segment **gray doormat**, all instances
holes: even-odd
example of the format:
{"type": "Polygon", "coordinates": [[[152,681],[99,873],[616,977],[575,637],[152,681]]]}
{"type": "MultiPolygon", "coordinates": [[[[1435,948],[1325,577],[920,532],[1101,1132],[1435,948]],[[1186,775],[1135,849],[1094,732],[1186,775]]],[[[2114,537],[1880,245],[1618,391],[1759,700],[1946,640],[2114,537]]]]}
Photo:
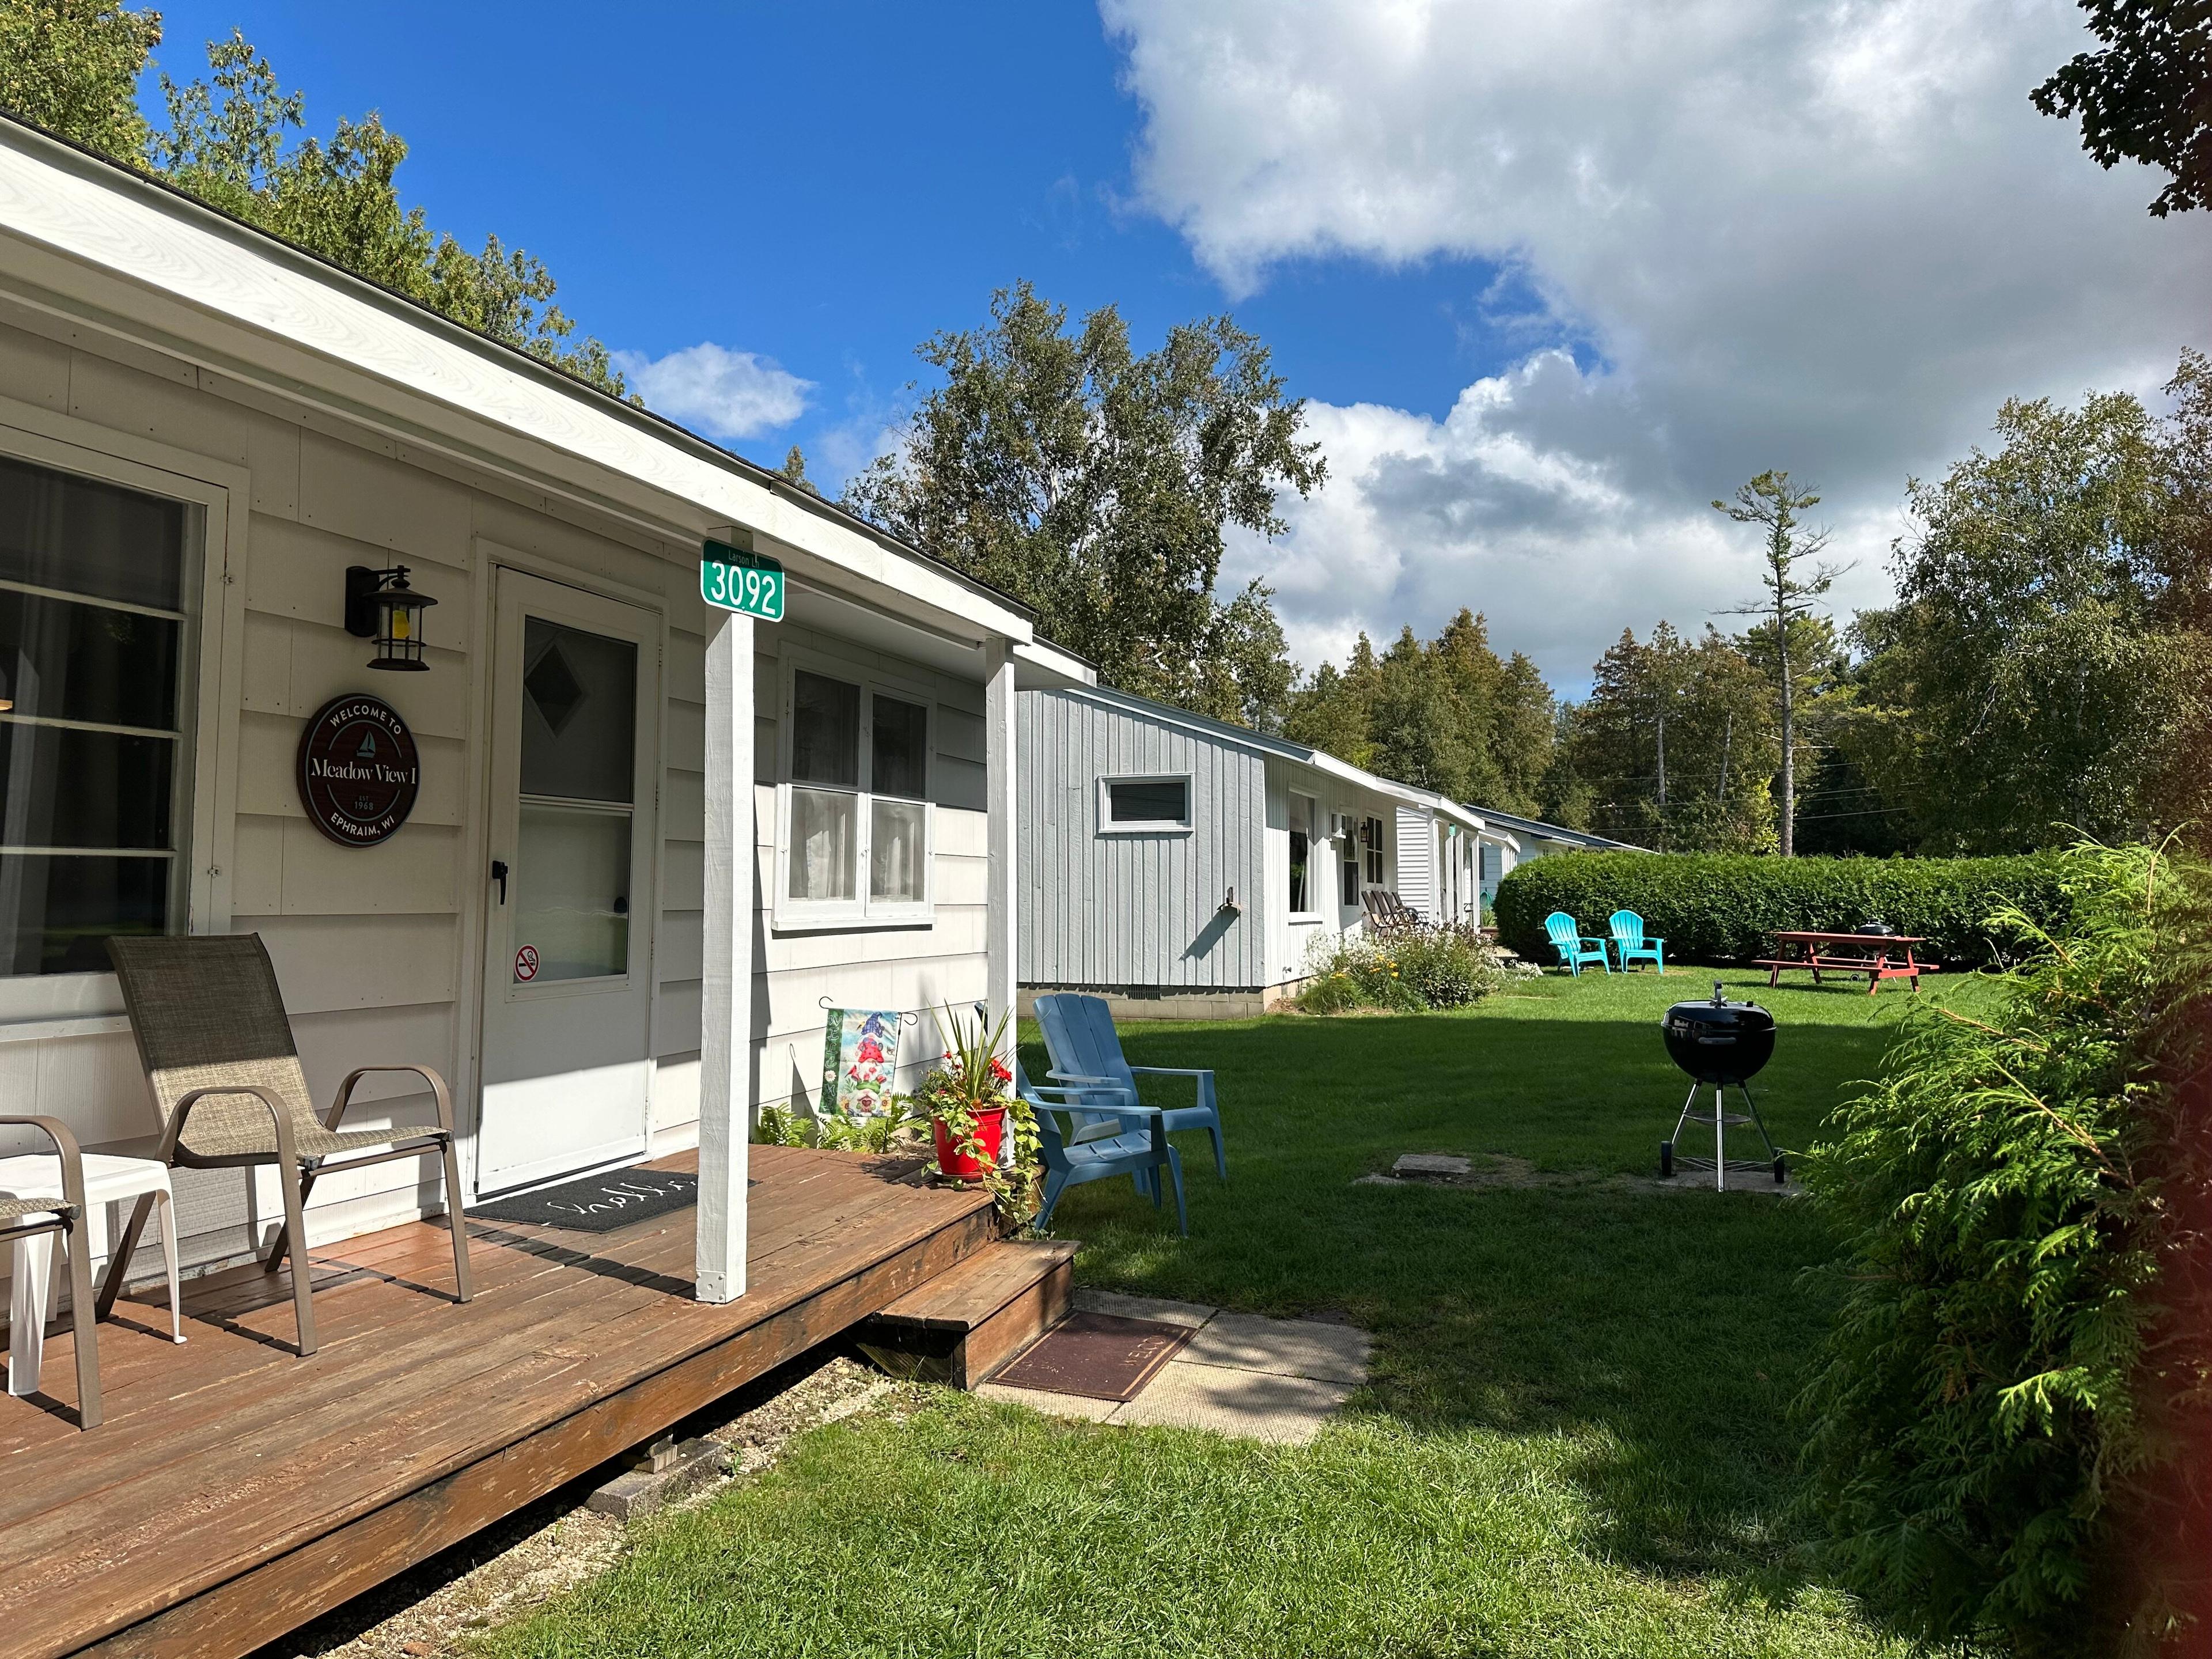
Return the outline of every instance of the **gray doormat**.
{"type": "Polygon", "coordinates": [[[1189,1327],[1091,1312],[1074,1312],[990,1380],[1008,1387],[1119,1401],[1131,1401],[1191,1339],[1189,1327]]]}
{"type": "Polygon", "coordinates": [[[538,1224],[599,1234],[696,1204],[698,1182],[696,1175],[660,1170],[635,1170],[583,1178],[521,1195],[481,1205],[469,1211],[471,1219],[538,1224]]]}

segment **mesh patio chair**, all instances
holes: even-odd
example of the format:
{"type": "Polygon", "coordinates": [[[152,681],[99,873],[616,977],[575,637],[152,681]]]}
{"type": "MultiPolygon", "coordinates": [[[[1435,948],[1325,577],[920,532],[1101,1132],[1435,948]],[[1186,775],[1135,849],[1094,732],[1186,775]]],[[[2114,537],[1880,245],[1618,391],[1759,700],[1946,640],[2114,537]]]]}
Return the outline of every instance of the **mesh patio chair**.
{"type": "MultiPolygon", "coordinates": [[[[345,1078],[325,1118],[316,1118],[272,964],[258,934],[167,938],[113,938],[108,942],[142,1060],[163,1125],[159,1156],[174,1166],[193,1168],[276,1167],[286,1218],[262,1265],[273,1274],[290,1253],[300,1355],[316,1348],[303,1212],[318,1176],[432,1152],[441,1153],[459,1303],[473,1295],[449,1088],[438,1072],[417,1064],[358,1066],[345,1078]],[[434,1128],[341,1129],[356,1085],[367,1074],[411,1072],[430,1085],[439,1120],[434,1128]]],[[[100,1311],[112,1305],[152,1200],[140,1200],[119,1242],[100,1291],[100,1311]]]]}
{"type": "MultiPolygon", "coordinates": [[[[80,1147],[72,1132],[57,1118],[41,1115],[0,1115],[0,1126],[37,1127],[54,1142],[58,1156],[61,1194],[0,1197],[0,1243],[10,1244],[46,1234],[56,1234],[66,1254],[70,1279],[80,1429],[88,1431],[99,1425],[102,1417],[93,1293],[86,1237],[88,1210],[80,1147]]],[[[41,1300],[19,1294],[15,1297],[18,1314],[41,1300]]],[[[18,1270],[24,1270],[28,1263],[19,1255],[18,1270]]]]}

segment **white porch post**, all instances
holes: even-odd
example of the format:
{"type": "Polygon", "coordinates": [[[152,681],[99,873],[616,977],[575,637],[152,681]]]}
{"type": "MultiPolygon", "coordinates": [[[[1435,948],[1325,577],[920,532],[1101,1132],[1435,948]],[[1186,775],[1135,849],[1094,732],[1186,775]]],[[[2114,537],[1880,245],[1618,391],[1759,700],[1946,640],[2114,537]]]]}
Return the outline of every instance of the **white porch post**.
{"type": "Polygon", "coordinates": [[[700,1089],[699,1199],[696,1213],[695,1295],[702,1303],[724,1304],[743,1296],[746,1287],[747,1190],[750,1094],[752,951],[757,858],[754,819],[754,623],[748,617],[711,608],[706,659],[704,947],[700,1089]]]}
{"type": "MultiPolygon", "coordinates": [[[[1016,670],[1010,643],[1001,641],[992,647],[986,698],[988,838],[987,1000],[994,1017],[1016,1009],[1018,988],[1017,877],[1017,715],[1016,670]]],[[[1010,1018],[1004,1055],[1011,1065],[1016,1034],[1010,1018]]]]}

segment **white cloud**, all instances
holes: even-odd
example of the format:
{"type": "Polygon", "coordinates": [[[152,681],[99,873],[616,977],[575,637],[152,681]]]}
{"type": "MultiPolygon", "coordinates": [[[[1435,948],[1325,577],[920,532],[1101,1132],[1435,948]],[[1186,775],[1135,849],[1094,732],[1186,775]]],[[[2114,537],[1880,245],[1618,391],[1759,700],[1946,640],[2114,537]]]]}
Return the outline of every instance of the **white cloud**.
{"type": "Polygon", "coordinates": [[[612,354],[615,364],[653,411],[725,440],[739,441],[757,437],[796,420],[805,411],[814,383],[789,374],[772,360],[750,352],[732,351],[708,341],[653,359],[627,350],[612,354]]]}
{"type": "Polygon", "coordinates": [[[1876,601],[1906,474],[1936,472],[1983,434],[2004,397],[2157,386],[2212,313],[2212,223],[2146,216],[2158,182],[2146,169],[2099,170],[2080,150],[2076,129],[2033,112],[2027,92],[2087,40],[2069,0],[1570,1],[1511,7],[1474,0],[1101,0],[1144,113],[1136,188],[1233,294],[1249,293],[1286,260],[1348,256],[1393,266],[1440,257],[1488,260],[1540,308],[1494,331],[1522,359],[1468,387],[1443,421],[1367,405],[1312,410],[1333,477],[1314,503],[1291,503],[1287,544],[1240,549],[1228,574],[1268,574],[1300,650],[1337,648],[1357,627],[1433,626],[1463,602],[1489,611],[1498,642],[1530,648],[1557,679],[1574,683],[1623,624],[1697,624],[1753,586],[1748,544],[1706,504],[1770,465],[1821,486],[1839,549],[1862,563],[1838,593],[1846,604],[1876,601]]]}

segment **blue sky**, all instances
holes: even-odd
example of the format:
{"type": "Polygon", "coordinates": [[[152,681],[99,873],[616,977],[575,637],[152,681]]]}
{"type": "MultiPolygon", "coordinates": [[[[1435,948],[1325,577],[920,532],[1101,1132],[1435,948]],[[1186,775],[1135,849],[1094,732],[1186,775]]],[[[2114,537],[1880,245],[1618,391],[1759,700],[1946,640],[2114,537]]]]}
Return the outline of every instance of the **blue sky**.
{"type": "Polygon", "coordinates": [[[1172,229],[1128,201],[1137,106],[1118,84],[1121,63],[1093,11],[1067,3],[639,6],[625,10],[618,56],[593,64],[578,43],[607,42],[603,9],[576,4],[304,6],[272,0],[169,0],[159,64],[178,77],[201,71],[200,42],[239,26],[289,85],[307,89],[309,131],[374,107],[413,147],[400,178],[410,199],[471,244],[489,230],[543,257],[561,283],[563,308],[612,346],[659,356],[705,339],[767,356],[817,386],[799,420],[736,441],[741,451],[776,462],[792,441],[814,452],[874,430],[916,371],[913,348],[934,330],[981,321],[993,289],[1024,276],[1074,311],[1116,303],[1144,344],[1176,320],[1226,308],[1264,337],[1298,393],[1340,402],[1370,398],[1441,415],[1466,381],[1504,360],[1468,320],[1491,272],[1479,261],[1443,258],[1393,273],[1348,258],[1306,263],[1235,305],[1172,229]]]}
{"type": "Polygon", "coordinates": [[[1722,622],[1753,584],[1750,542],[1708,506],[1754,471],[1778,465],[1820,487],[1847,574],[1838,609],[1881,602],[1907,475],[1935,476],[1985,434],[2002,398],[2125,386],[2154,397],[2184,345],[2212,345],[2212,216],[2149,221],[2150,175],[2089,164],[2071,127],[2033,113],[2026,90],[2087,40],[2073,0],[1714,0],[1680,11],[1632,0],[1106,0],[1079,3],[582,6],[571,0],[340,7],[252,0],[172,0],[160,64],[189,77],[208,39],[239,26],[307,98],[309,131],[374,107],[414,148],[400,182],[435,224],[474,244],[489,230],[545,259],[572,316],[639,366],[651,401],[772,464],[796,441],[828,490],[884,441],[925,336],[981,322],[993,289],[1024,276],[1075,311],[1116,302],[1143,346],[1174,321],[1226,308],[1267,342],[1329,458],[1331,479],[1273,545],[1233,538],[1223,583],[1263,575],[1305,664],[1409,623],[1428,634],[1467,605],[1571,694],[1622,628],[1722,622]],[[684,377],[703,364],[719,370],[696,396],[684,377]]]}

